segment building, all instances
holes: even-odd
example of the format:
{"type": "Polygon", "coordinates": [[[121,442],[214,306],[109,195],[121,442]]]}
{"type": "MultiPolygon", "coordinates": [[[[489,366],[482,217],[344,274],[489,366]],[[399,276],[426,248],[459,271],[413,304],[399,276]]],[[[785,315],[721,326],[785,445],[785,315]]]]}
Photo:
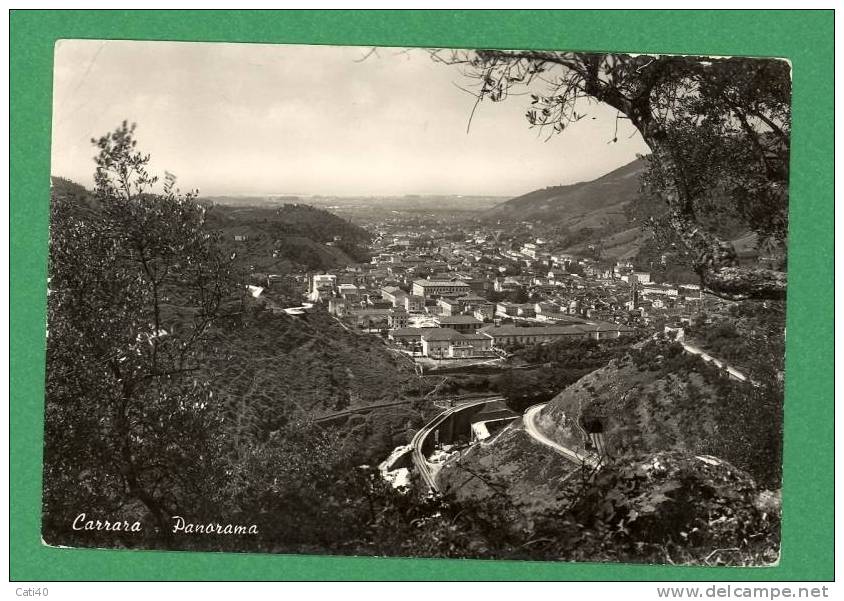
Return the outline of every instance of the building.
{"type": "Polygon", "coordinates": [[[516,292],[522,288],[522,283],[514,277],[509,276],[502,278],[495,278],[493,289],[497,292],[511,293],[516,292]]]}
{"type": "Polygon", "coordinates": [[[510,325],[498,326],[489,326],[482,328],[480,332],[489,336],[493,339],[493,345],[499,347],[511,344],[521,344],[528,345],[554,342],[562,340],[593,339],[613,339],[632,332],[632,328],[615,324],[605,323],[558,325],[535,327],[522,327],[510,325]]]}
{"type": "Polygon", "coordinates": [[[490,326],[482,328],[481,332],[491,337],[494,346],[499,347],[512,344],[523,344],[527,345],[544,343],[567,339],[572,340],[589,338],[589,332],[580,325],[555,326],[525,327],[508,325],[500,326],[490,326]]]}
{"type": "Polygon", "coordinates": [[[678,290],[674,287],[666,285],[658,285],[652,284],[640,290],[642,296],[663,295],[673,297],[678,297],[678,290]]]}
{"type": "Polygon", "coordinates": [[[495,315],[502,317],[512,317],[517,316],[519,306],[509,302],[503,301],[496,304],[495,315]]]}
{"type": "Polygon", "coordinates": [[[333,298],[329,298],[328,305],[328,309],[329,313],[338,317],[344,317],[348,312],[350,303],[344,299],[335,297],[331,297],[333,298]]]}
{"type": "Polygon", "coordinates": [[[391,329],[395,329],[406,328],[408,325],[408,312],[402,307],[393,307],[388,315],[388,327],[391,329]]]}
{"type": "Polygon", "coordinates": [[[442,328],[450,328],[460,333],[469,334],[477,332],[483,325],[481,321],[472,316],[466,315],[454,315],[452,316],[442,315],[437,317],[433,320],[442,328]]]}
{"type": "Polygon", "coordinates": [[[433,328],[406,327],[392,330],[388,334],[388,338],[398,343],[405,345],[421,342],[421,337],[423,332],[433,328]]]}
{"type": "Polygon", "coordinates": [[[468,294],[471,289],[467,282],[460,280],[417,280],[413,282],[412,294],[429,298],[437,296],[468,294]]]}
{"type": "Polygon", "coordinates": [[[481,321],[490,321],[493,319],[495,312],[495,304],[489,302],[485,302],[487,303],[480,304],[476,307],[473,314],[475,318],[481,321]]]}
{"type": "Polygon", "coordinates": [[[453,352],[452,348],[456,343],[459,348],[463,336],[454,330],[447,328],[430,328],[429,330],[422,333],[421,338],[423,355],[427,357],[436,358],[444,358],[453,357],[453,352]]]}
{"type": "Polygon", "coordinates": [[[630,284],[638,283],[641,284],[647,284],[651,283],[651,276],[649,272],[634,271],[627,274],[620,276],[621,280],[630,284]]]}
{"type": "Polygon", "coordinates": [[[649,272],[637,271],[632,272],[636,277],[637,282],[641,284],[647,284],[651,283],[651,275],[649,272]]]}
{"type": "Polygon", "coordinates": [[[467,295],[459,297],[456,299],[464,312],[469,311],[473,311],[480,305],[490,302],[484,297],[474,293],[471,293],[467,295]]]}
{"type": "Polygon", "coordinates": [[[482,356],[491,352],[492,346],[492,338],[482,333],[477,333],[473,334],[463,334],[463,342],[467,343],[473,347],[473,356],[482,356]]]}
{"type": "Polygon", "coordinates": [[[558,304],[550,302],[537,302],[534,306],[534,311],[536,315],[545,314],[552,314],[561,312],[561,308],[558,304]]]}
{"type": "Polygon", "coordinates": [[[440,297],[437,302],[440,308],[440,315],[448,316],[457,315],[462,312],[462,307],[460,302],[456,298],[440,297]]]}
{"type": "Polygon", "coordinates": [[[600,323],[590,324],[584,327],[590,328],[590,337],[597,340],[613,339],[632,334],[635,330],[631,327],[607,322],[598,322],[600,323]]]}
{"type": "Polygon", "coordinates": [[[474,334],[464,335],[450,328],[426,328],[421,334],[422,352],[424,356],[440,359],[449,358],[467,358],[482,356],[491,352],[492,342],[491,338],[482,334],[474,334]]]}
{"type": "Polygon", "coordinates": [[[385,327],[388,325],[388,321],[391,309],[381,308],[363,308],[356,307],[352,308],[347,308],[345,317],[353,322],[359,328],[371,329],[385,327]]]}
{"type": "Polygon", "coordinates": [[[425,300],[424,296],[414,295],[407,295],[405,298],[405,309],[410,313],[423,313],[425,310],[425,300]]]}
{"type": "Polygon", "coordinates": [[[525,318],[532,318],[536,316],[535,310],[535,306],[529,303],[517,305],[517,316],[525,318]]]}
{"type": "Polygon", "coordinates": [[[547,312],[539,313],[536,317],[537,321],[559,324],[581,324],[585,323],[585,320],[576,316],[572,316],[567,313],[561,312],[547,312]]]}
{"type": "Polygon", "coordinates": [[[466,280],[466,282],[474,293],[481,294],[486,293],[491,287],[493,282],[485,279],[477,278],[466,280]]]}
{"type": "Polygon", "coordinates": [[[332,274],[316,274],[312,277],[309,295],[310,300],[315,301],[322,300],[332,295],[336,282],[336,276],[332,274]]]}
{"type": "Polygon", "coordinates": [[[359,291],[358,287],[353,284],[340,284],[337,288],[337,294],[341,297],[345,299],[350,301],[354,301],[358,300],[359,296],[359,291]]]}
{"type": "Polygon", "coordinates": [[[391,303],[393,307],[404,307],[405,303],[405,298],[407,297],[407,293],[395,286],[387,286],[381,289],[382,299],[391,303]]]}

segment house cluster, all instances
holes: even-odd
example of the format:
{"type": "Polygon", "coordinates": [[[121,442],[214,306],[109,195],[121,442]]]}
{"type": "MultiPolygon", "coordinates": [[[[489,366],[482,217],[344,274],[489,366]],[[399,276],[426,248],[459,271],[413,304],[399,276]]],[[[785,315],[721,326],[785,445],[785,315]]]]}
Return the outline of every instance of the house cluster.
{"type": "Polygon", "coordinates": [[[471,331],[458,331],[447,321],[438,327],[408,327],[390,331],[389,336],[399,347],[410,350],[423,356],[437,359],[494,356],[515,345],[532,345],[557,342],[567,340],[600,340],[617,338],[634,333],[634,328],[614,324],[587,322],[562,326],[547,326],[537,325],[527,326],[505,325],[498,326],[492,325],[482,326],[481,322],[472,323],[471,331]]]}
{"type": "Polygon", "coordinates": [[[326,304],[330,313],[355,327],[379,331],[396,345],[430,357],[475,357],[493,354],[512,344],[535,344],[575,338],[603,339],[623,336],[638,327],[676,322],[699,308],[702,294],[696,285],[654,284],[651,273],[623,260],[609,264],[555,250],[542,237],[516,243],[506,231],[480,227],[473,229],[440,223],[408,224],[387,221],[376,224],[372,260],[326,273],[310,274],[309,301],[326,304]]]}

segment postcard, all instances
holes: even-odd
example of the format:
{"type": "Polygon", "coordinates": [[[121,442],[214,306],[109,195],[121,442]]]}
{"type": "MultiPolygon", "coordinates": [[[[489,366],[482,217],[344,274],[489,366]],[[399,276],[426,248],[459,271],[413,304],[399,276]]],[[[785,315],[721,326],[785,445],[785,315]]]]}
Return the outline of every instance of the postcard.
{"type": "Polygon", "coordinates": [[[43,544],[60,547],[745,566],[775,566],[780,551],[792,65],[785,59],[536,50],[406,48],[65,39],[56,44],[54,70],[42,529],[43,544]]]}

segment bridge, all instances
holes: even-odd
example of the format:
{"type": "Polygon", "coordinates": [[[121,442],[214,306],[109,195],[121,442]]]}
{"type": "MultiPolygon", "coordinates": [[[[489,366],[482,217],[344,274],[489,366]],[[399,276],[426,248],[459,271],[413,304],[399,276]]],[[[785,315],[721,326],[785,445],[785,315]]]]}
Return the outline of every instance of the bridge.
{"type": "MultiPolygon", "coordinates": [[[[490,404],[503,402],[503,397],[498,396],[469,401],[447,409],[438,415],[416,433],[410,444],[412,462],[427,489],[434,492],[440,491],[435,478],[441,466],[430,461],[429,457],[438,443],[451,444],[457,442],[469,442],[472,437],[472,427],[473,419],[478,417],[486,408],[490,404]]],[[[494,415],[489,416],[500,418],[499,414],[504,410],[497,410],[494,415]]],[[[518,417],[514,413],[512,418],[518,417]]]]}

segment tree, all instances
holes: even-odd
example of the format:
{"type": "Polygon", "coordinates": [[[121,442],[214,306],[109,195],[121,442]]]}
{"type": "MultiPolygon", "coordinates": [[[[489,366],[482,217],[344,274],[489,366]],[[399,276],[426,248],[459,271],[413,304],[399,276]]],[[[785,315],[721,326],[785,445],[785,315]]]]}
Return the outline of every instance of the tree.
{"type": "Polygon", "coordinates": [[[203,359],[214,350],[213,339],[225,312],[240,307],[228,256],[223,253],[215,235],[204,227],[205,209],[195,202],[195,193],[181,194],[175,187],[175,177],[168,175],[161,194],[152,192],[157,179],[146,171],[150,157],[137,151],[133,127],[125,122],[112,133],[92,141],[97,146],[95,192],[86,205],[76,196],[54,188],[51,211],[48,317],[44,502],[45,530],[66,528],[82,507],[90,513],[128,511],[151,520],[160,533],[167,533],[173,513],[189,504],[192,515],[202,515],[204,505],[212,508],[222,467],[219,461],[218,416],[203,359]]]}
{"type": "Polygon", "coordinates": [[[618,118],[630,120],[651,150],[646,185],[667,204],[666,222],[693,256],[693,266],[707,290],[727,298],[784,299],[786,284],[786,273],[769,269],[739,266],[735,249],[712,229],[706,220],[727,209],[744,219],[748,225],[768,240],[786,241],[790,128],[790,66],[784,61],[740,58],[718,59],[676,56],[658,56],[538,51],[477,50],[473,51],[437,50],[431,52],[435,61],[464,67],[464,74],[475,83],[476,108],[482,100],[503,101],[520,85],[530,91],[540,87],[540,93],[532,93],[526,117],[530,125],[560,133],[586,116],[582,105],[595,100],[618,110],[618,118]]]}

